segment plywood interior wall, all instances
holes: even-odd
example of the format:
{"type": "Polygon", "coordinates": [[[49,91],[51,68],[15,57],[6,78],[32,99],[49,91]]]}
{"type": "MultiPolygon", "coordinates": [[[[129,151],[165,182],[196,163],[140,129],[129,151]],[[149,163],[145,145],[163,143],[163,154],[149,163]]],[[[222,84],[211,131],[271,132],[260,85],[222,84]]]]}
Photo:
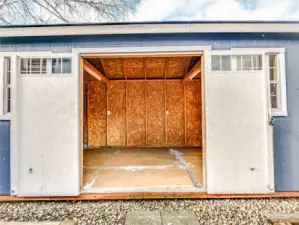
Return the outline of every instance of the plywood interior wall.
{"type": "Polygon", "coordinates": [[[127,101],[126,105],[127,109],[127,146],[146,146],[146,96],[145,81],[129,81],[125,84],[127,85],[126,90],[127,101]]]}
{"type": "Polygon", "coordinates": [[[184,86],[181,81],[167,81],[166,84],[166,110],[168,111],[166,127],[167,133],[167,144],[169,145],[178,146],[185,145],[185,109],[184,86]]]}
{"type": "Polygon", "coordinates": [[[87,94],[88,86],[87,88],[88,84],[86,83],[84,83],[83,92],[83,100],[84,98],[83,103],[83,143],[88,143],[88,128],[87,111],[87,94]]]}
{"type": "Polygon", "coordinates": [[[153,146],[162,146],[166,144],[165,125],[165,82],[161,81],[147,81],[146,84],[146,121],[147,124],[146,129],[147,133],[146,140],[146,145],[153,146]]]}
{"type": "Polygon", "coordinates": [[[108,146],[126,146],[126,84],[123,80],[119,82],[110,82],[108,86],[108,96],[107,111],[109,112],[107,118],[107,142],[108,146]]]}
{"type": "Polygon", "coordinates": [[[102,82],[94,81],[90,81],[88,84],[87,113],[88,113],[87,117],[88,123],[88,146],[107,146],[106,140],[107,136],[107,119],[106,115],[107,105],[107,99],[106,95],[107,93],[106,84],[102,82]]]}
{"type": "Polygon", "coordinates": [[[196,80],[188,81],[184,83],[180,80],[167,81],[163,80],[139,81],[110,81],[108,85],[98,81],[92,81],[88,83],[88,140],[89,147],[110,146],[201,146],[202,142],[202,119],[201,96],[201,84],[200,80],[196,80]]]}
{"type": "Polygon", "coordinates": [[[185,94],[186,102],[185,100],[186,108],[186,145],[188,146],[192,146],[201,145],[202,141],[202,121],[201,92],[201,88],[200,81],[196,80],[192,80],[185,83],[185,94]]]}

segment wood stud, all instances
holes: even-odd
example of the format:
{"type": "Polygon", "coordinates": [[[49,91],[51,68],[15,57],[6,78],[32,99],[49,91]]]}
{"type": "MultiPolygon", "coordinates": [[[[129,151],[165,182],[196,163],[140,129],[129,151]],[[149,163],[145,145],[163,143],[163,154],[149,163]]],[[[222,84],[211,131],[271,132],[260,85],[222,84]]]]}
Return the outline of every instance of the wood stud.
{"type": "Polygon", "coordinates": [[[83,66],[84,70],[94,77],[95,78],[100,81],[102,81],[106,83],[108,82],[108,81],[107,77],[106,77],[91,64],[85,59],[83,59],[83,66]]]}
{"type": "Polygon", "coordinates": [[[188,80],[191,80],[200,74],[201,70],[201,61],[198,61],[186,75],[184,76],[183,81],[184,82],[188,80]]]}

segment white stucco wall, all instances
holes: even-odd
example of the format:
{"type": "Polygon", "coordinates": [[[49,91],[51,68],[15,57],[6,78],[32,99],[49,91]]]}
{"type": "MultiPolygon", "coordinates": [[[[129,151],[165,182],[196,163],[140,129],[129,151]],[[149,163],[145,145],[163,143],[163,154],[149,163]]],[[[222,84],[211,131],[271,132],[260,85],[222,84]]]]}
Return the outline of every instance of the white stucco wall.
{"type": "MultiPolygon", "coordinates": [[[[72,76],[54,75],[48,76],[44,75],[36,76],[19,76],[18,79],[18,168],[18,183],[17,194],[21,196],[74,196],[79,194],[80,188],[79,138],[79,74],[74,65],[72,76]]],[[[74,59],[72,64],[77,64],[74,59]]]]}

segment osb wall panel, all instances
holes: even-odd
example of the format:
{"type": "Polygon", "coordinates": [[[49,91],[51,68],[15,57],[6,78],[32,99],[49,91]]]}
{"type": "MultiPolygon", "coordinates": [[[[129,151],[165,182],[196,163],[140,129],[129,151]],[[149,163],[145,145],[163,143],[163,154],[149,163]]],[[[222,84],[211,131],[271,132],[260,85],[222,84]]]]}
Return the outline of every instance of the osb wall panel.
{"type": "Polygon", "coordinates": [[[146,142],[145,113],[146,115],[145,98],[145,81],[127,81],[126,85],[127,85],[127,113],[127,146],[145,146],[146,142]]]}
{"type": "Polygon", "coordinates": [[[126,58],[128,59],[123,59],[123,63],[125,75],[126,75],[127,79],[143,79],[145,78],[144,63],[144,59],[142,58],[126,58]]]}
{"type": "Polygon", "coordinates": [[[102,82],[96,81],[90,81],[88,84],[88,103],[87,107],[88,115],[88,145],[92,147],[105,146],[106,146],[106,90],[106,84],[102,82]]]}
{"type": "Polygon", "coordinates": [[[202,141],[202,124],[201,96],[201,86],[200,81],[195,80],[191,81],[185,82],[186,108],[186,145],[191,146],[197,146],[201,145],[202,141]]]}
{"type": "Polygon", "coordinates": [[[110,115],[108,115],[107,120],[107,128],[108,126],[107,136],[108,146],[125,146],[126,144],[126,92],[126,85],[124,81],[110,81],[108,85],[108,109],[106,110],[110,111],[110,115]]]}
{"type": "Polygon", "coordinates": [[[125,75],[124,75],[122,59],[117,58],[113,59],[114,58],[107,59],[103,58],[105,59],[101,59],[101,63],[104,69],[105,76],[109,79],[125,79],[125,75]]]}
{"type": "Polygon", "coordinates": [[[165,90],[165,82],[161,81],[147,81],[146,84],[147,106],[147,146],[165,146],[165,90]]]}
{"type": "Polygon", "coordinates": [[[189,57],[173,57],[169,59],[167,66],[167,73],[166,77],[169,78],[182,78],[185,74],[188,68],[189,64],[191,58],[189,57]]]}
{"type": "Polygon", "coordinates": [[[150,79],[155,79],[153,78],[160,79],[165,78],[165,74],[166,60],[165,58],[159,58],[153,57],[155,58],[149,58],[145,59],[146,71],[146,77],[150,79]]]}
{"type": "Polygon", "coordinates": [[[167,145],[169,146],[173,146],[184,145],[185,143],[185,134],[184,111],[184,89],[181,81],[167,81],[166,90],[166,107],[168,111],[167,122],[167,128],[166,126],[167,134],[167,145]]]}
{"type": "Polygon", "coordinates": [[[87,89],[88,83],[84,83],[83,100],[84,98],[83,103],[83,143],[88,143],[88,129],[87,112],[87,95],[88,87],[87,89]]]}

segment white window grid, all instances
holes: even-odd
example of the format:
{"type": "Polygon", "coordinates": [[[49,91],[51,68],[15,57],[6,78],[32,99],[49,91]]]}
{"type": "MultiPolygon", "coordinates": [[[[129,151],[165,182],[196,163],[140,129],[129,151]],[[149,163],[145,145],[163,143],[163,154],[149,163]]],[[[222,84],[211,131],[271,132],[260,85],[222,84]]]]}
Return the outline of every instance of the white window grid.
{"type": "Polygon", "coordinates": [[[271,106],[273,109],[277,109],[281,108],[280,103],[280,95],[278,90],[280,89],[280,78],[279,73],[280,75],[279,66],[279,58],[277,53],[270,53],[269,56],[269,72],[270,88],[270,92],[271,106]],[[274,62],[272,66],[271,64],[271,58],[274,57],[274,62]]]}
{"type": "Polygon", "coordinates": [[[52,61],[51,65],[52,67],[52,73],[56,74],[60,74],[71,73],[71,67],[72,65],[71,58],[53,58],[52,61]],[[54,64],[54,63],[56,63],[55,67],[54,64]],[[68,61],[69,63],[69,64],[67,63],[68,61]]]}
{"type": "Polygon", "coordinates": [[[236,72],[246,71],[246,72],[250,71],[254,72],[257,71],[261,71],[263,68],[262,54],[243,54],[233,55],[225,54],[221,55],[215,54],[217,55],[212,55],[211,60],[211,72],[233,72],[231,71],[236,72]],[[219,63],[219,69],[217,69],[213,70],[213,60],[216,60],[214,59],[221,60],[217,63],[219,63]],[[231,65],[226,66],[224,70],[223,62],[225,58],[229,58],[230,64],[231,65]],[[246,66],[243,66],[247,64],[245,63],[250,64],[246,66]]]}
{"type": "Polygon", "coordinates": [[[256,55],[239,55],[233,56],[233,60],[235,58],[237,64],[236,69],[236,70],[241,71],[251,71],[262,70],[262,55],[254,54],[256,55]],[[246,63],[249,63],[251,65],[246,65],[246,63]],[[247,59],[247,62],[246,61],[247,59]],[[244,66],[245,65],[247,66],[244,66]]]}
{"type": "Polygon", "coordinates": [[[56,58],[27,58],[23,57],[25,58],[21,58],[20,69],[20,73],[22,76],[31,75],[53,75],[53,74],[57,75],[61,74],[62,75],[70,75],[72,72],[72,58],[70,57],[56,58]],[[56,66],[54,68],[54,62],[56,62],[56,66]]]}
{"type": "Polygon", "coordinates": [[[46,74],[47,72],[47,60],[49,59],[41,58],[21,58],[21,66],[20,70],[21,74],[46,74]]]}
{"type": "Polygon", "coordinates": [[[4,86],[3,94],[4,102],[3,100],[4,105],[3,106],[4,114],[10,113],[11,111],[11,58],[9,57],[4,57],[4,77],[3,75],[4,81],[4,86]]]}

